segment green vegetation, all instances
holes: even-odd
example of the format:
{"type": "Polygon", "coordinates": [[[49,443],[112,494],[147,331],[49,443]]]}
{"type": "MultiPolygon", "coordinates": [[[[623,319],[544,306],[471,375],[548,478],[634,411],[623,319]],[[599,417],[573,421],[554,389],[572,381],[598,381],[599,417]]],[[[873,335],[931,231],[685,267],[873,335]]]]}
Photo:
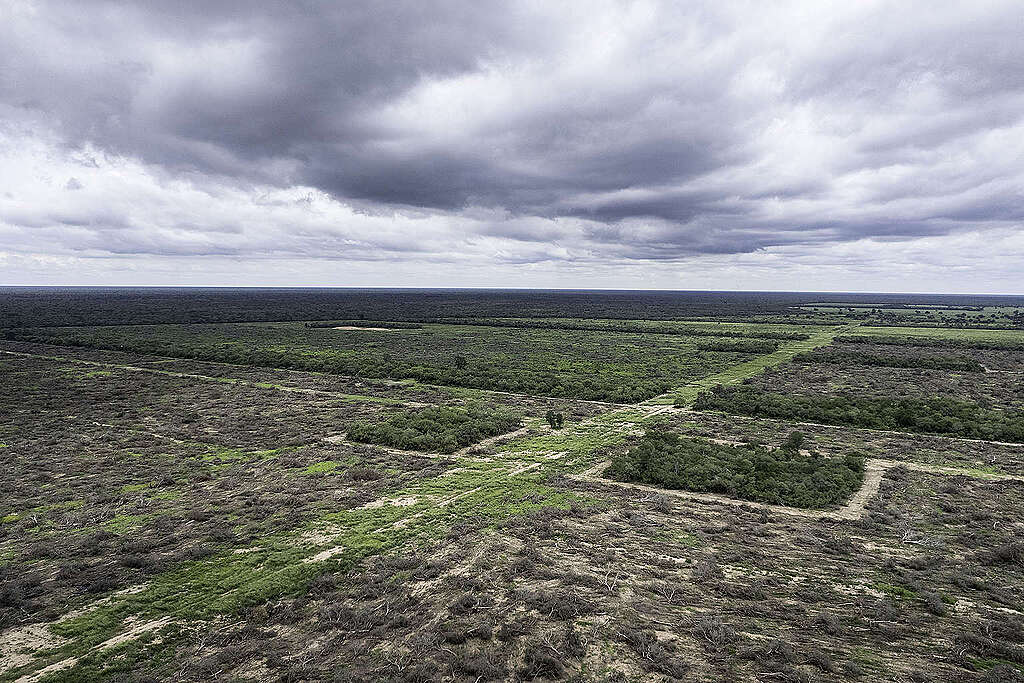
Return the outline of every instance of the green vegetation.
{"type": "Polygon", "coordinates": [[[800,363],[822,363],[840,365],[860,365],[880,367],[913,368],[944,370],[962,372],[984,372],[985,368],[980,362],[969,357],[957,355],[926,355],[920,354],[900,356],[869,353],[857,351],[841,351],[829,349],[823,352],[802,353],[794,356],[793,361],[800,363]]]}
{"type": "Polygon", "coordinates": [[[634,333],[639,332],[693,336],[725,337],[782,340],[799,340],[808,338],[808,332],[793,326],[721,323],[701,323],[651,320],[625,320],[554,318],[536,319],[514,318],[446,318],[435,321],[442,324],[533,329],[555,329],[634,333]]]}
{"type": "Polygon", "coordinates": [[[302,370],[370,378],[413,379],[424,383],[557,397],[630,403],[647,399],[693,379],[719,371],[754,354],[772,352],[779,342],[759,339],[724,339],[635,333],[432,325],[402,331],[344,330],[305,327],[302,323],[270,324],[172,325],[24,329],[11,331],[19,338],[31,341],[100,348],[237,364],[302,370]]]}
{"type": "Polygon", "coordinates": [[[848,498],[860,485],[863,478],[864,458],[853,456],[830,458],[801,454],[799,450],[802,438],[791,437],[783,448],[772,450],[756,445],[724,445],[702,439],[686,437],[654,426],[648,429],[641,440],[626,453],[614,458],[605,475],[617,480],[706,493],[718,493],[745,500],[814,509],[836,506],[848,498]]]}
{"type": "Polygon", "coordinates": [[[898,398],[785,394],[765,391],[753,386],[745,385],[728,387],[720,386],[699,395],[694,405],[695,410],[710,410],[758,417],[853,426],[866,428],[942,434],[968,438],[1024,443],[1024,411],[990,409],[973,402],[942,396],[919,398],[898,398]]]}
{"type": "Polygon", "coordinates": [[[466,408],[432,407],[402,412],[376,422],[357,422],[349,428],[347,436],[350,440],[406,450],[416,450],[429,452],[450,453],[489,437],[513,431],[521,426],[521,418],[511,412],[494,407],[477,405],[466,408]]]}

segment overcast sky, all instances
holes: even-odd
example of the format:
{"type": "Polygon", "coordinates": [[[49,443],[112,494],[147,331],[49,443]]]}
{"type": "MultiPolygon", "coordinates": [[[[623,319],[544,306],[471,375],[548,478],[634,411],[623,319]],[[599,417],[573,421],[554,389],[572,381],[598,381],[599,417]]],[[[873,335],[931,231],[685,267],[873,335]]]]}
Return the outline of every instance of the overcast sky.
{"type": "Polygon", "coordinates": [[[369,2],[158,0],[123,2],[0,0],[0,284],[450,286],[813,290],[1024,293],[1024,5],[1019,1],[850,2],[559,2],[376,0],[369,2]]]}

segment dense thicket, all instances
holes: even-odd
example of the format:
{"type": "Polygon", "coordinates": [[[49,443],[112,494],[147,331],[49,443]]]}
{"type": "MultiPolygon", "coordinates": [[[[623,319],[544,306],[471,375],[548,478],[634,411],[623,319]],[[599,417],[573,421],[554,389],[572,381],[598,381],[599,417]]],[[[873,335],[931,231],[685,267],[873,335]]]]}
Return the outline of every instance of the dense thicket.
{"type": "Polygon", "coordinates": [[[941,434],[980,439],[1024,443],[1024,411],[988,409],[974,402],[957,400],[943,396],[933,396],[917,398],[899,398],[779,394],[748,385],[726,387],[721,385],[698,396],[693,406],[695,410],[710,410],[759,417],[871,428],[941,434]]]}
{"type": "MultiPolygon", "coordinates": [[[[672,320],[706,316],[719,319],[791,313],[793,307],[819,300],[822,294],[747,292],[724,292],[493,290],[208,288],[29,288],[0,287],[0,328],[34,326],[365,319],[422,321],[448,317],[593,318],[672,320]]],[[[1024,298],[1004,297],[828,294],[832,302],[902,303],[1005,306],[1024,305],[1024,298]]]]}
{"type": "Polygon", "coordinates": [[[433,321],[446,324],[538,329],[560,329],[617,332],[671,334],[697,337],[701,336],[782,340],[803,340],[809,337],[807,333],[780,330],[734,329],[728,327],[686,324],[681,322],[636,320],[599,320],[492,318],[446,318],[433,321]]]}
{"type": "Polygon", "coordinates": [[[835,338],[835,342],[854,344],[871,344],[905,346],[930,348],[973,349],[1000,350],[1024,350],[1024,343],[1020,342],[989,339],[972,339],[964,337],[895,336],[853,335],[840,335],[835,338]]]}
{"type": "Polygon", "coordinates": [[[398,321],[379,321],[357,320],[339,320],[337,321],[317,321],[307,322],[303,325],[308,328],[317,328],[321,329],[338,327],[342,326],[349,327],[374,328],[387,329],[422,329],[423,323],[418,323],[398,321]]]}
{"type": "Polygon", "coordinates": [[[379,445],[405,450],[445,453],[451,453],[489,437],[513,431],[521,426],[521,417],[511,412],[494,406],[471,406],[466,408],[442,407],[430,407],[398,413],[382,421],[354,423],[347,431],[348,440],[379,445]]]}
{"type": "Polygon", "coordinates": [[[841,351],[825,349],[799,354],[792,360],[801,363],[817,363],[832,364],[844,366],[857,365],[884,367],[933,369],[967,372],[984,372],[985,368],[981,363],[970,357],[955,355],[926,355],[922,354],[904,355],[886,355],[856,351],[841,351]]]}
{"type": "MultiPolygon", "coordinates": [[[[614,479],[693,491],[724,494],[745,500],[807,508],[825,508],[841,504],[859,487],[863,478],[864,462],[862,457],[848,456],[831,458],[801,454],[795,446],[772,450],[756,445],[730,446],[696,438],[684,437],[660,428],[652,428],[625,454],[615,457],[605,474],[614,479]]],[[[798,445],[799,439],[787,443],[798,445]]]]}

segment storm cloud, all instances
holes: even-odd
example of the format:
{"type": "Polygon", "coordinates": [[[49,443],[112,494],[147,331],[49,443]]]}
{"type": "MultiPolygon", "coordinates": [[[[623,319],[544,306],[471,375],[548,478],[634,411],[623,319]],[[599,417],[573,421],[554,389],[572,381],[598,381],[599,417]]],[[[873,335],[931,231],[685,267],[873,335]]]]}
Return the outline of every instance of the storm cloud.
{"type": "MultiPolygon", "coordinates": [[[[578,272],[587,285],[698,286],[687,274],[748,268],[753,283],[784,282],[814,262],[835,275],[834,289],[850,288],[863,269],[927,267],[939,278],[944,249],[973,243],[992,275],[983,288],[1014,291],[1024,210],[1024,10],[1018,2],[753,3],[392,1],[373,2],[0,2],[0,264],[20,273],[85,269],[164,258],[211,264],[223,274],[242,261],[347,263],[363,274],[380,262],[407,263],[410,272],[441,263],[459,264],[471,273],[578,272]],[[986,255],[985,244],[1002,244],[1002,252],[986,255]]],[[[500,284],[487,281],[413,281],[406,284],[500,284]]],[[[392,284],[383,277],[324,284],[392,284]]],[[[565,284],[538,274],[529,284],[565,284]]]]}

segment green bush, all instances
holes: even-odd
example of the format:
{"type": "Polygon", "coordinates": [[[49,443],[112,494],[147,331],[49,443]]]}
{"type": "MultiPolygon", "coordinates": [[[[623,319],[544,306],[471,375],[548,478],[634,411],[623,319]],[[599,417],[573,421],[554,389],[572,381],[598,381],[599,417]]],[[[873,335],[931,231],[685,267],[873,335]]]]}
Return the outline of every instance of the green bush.
{"type": "MultiPolygon", "coordinates": [[[[863,478],[864,458],[850,455],[833,458],[802,454],[794,448],[769,449],[754,445],[732,446],[680,435],[660,428],[647,430],[642,440],[626,453],[615,458],[604,474],[616,480],[656,485],[671,489],[723,494],[745,500],[804,508],[819,509],[839,505],[859,487],[863,478]]],[[[791,437],[787,443],[799,445],[802,439],[791,437]]]]}
{"type": "Polygon", "coordinates": [[[399,449],[429,452],[450,453],[489,437],[513,431],[521,426],[521,419],[518,415],[490,406],[472,406],[467,408],[431,407],[397,413],[383,421],[355,423],[348,429],[347,438],[353,441],[376,444],[399,449]]]}

